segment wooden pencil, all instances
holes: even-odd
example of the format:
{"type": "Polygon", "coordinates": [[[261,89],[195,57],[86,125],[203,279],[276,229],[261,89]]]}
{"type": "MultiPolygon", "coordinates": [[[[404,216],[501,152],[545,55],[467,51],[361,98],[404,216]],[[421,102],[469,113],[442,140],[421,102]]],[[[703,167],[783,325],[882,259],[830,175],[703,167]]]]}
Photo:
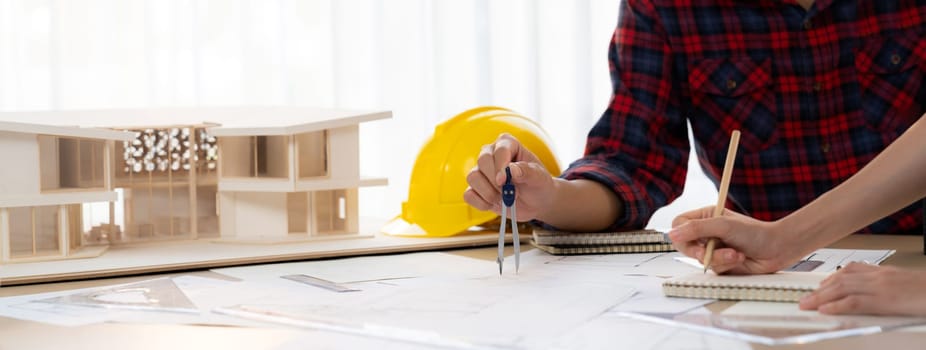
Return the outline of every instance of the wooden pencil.
{"type": "MultiPolygon", "coordinates": [[[[725,201],[727,196],[731,175],[734,165],[737,150],[740,136],[740,130],[734,130],[731,135],[731,138],[725,162],[719,187],[718,200],[713,213],[713,217],[717,217],[721,215],[725,206],[725,201]]],[[[714,250],[717,242],[717,238],[710,238],[707,243],[702,265],[704,274],[710,268],[714,250]]]]}

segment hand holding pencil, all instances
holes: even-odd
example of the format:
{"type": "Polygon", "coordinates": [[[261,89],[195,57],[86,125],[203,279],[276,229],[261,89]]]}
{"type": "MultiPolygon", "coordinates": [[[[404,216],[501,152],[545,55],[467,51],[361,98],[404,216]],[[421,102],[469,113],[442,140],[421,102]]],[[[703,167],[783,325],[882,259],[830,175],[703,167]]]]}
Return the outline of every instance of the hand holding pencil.
{"type": "Polygon", "coordinates": [[[717,204],[684,213],[675,218],[669,236],[677,250],[686,255],[703,262],[704,270],[711,269],[720,274],[746,274],[771,273],[789,266],[804,256],[802,250],[794,246],[799,240],[794,239],[789,232],[778,232],[774,222],[757,220],[731,210],[724,210],[739,139],[739,131],[734,131],[731,136],[731,140],[721,177],[717,204]]]}
{"type": "MultiPolygon", "coordinates": [[[[722,174],[719,190],[717,203],[714,208],[713,217],[719,217],[723,212],[725,206],[725,202],[728,192],[731,176],[735,161],[736,154],[740,137],[740,130],[733,130],[722,174]]],[[[717,238],[711,237],[706,245],[703,263],[703,272],[706,273],[711,266],[714,251],[717,242],[717,238]]]]}

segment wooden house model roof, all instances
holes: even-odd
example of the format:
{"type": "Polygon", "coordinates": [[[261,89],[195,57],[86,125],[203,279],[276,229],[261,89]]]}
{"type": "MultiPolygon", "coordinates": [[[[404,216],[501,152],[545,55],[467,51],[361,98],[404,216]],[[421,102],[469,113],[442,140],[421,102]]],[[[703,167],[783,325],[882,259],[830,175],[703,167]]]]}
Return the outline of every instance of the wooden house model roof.
{"type": "MultiPolygon", "coordinates": [[[[7,124],[23,124],[28,126],[22,132],[31,132],[30,128],[41,129],[43,134],[53,131],[60,133],[76,130],[92,130],[89,128],[134,129],[180,127],[207,127],[214,136],[288,135],[340,127],[391,117],[391,111],[364,111],[303,107],[281,106],[244,106],[240,107],[196,107],[86,110],[0,112],[0,122],[7,124]]],[[[126,138],[118,137],[121,141],[126,138]]]]}
{"type": "Polygon", "coordinates": [[[100,139],[122,141],[131,141],[136,137],[133,133],[102,128],[71,126],[57,125],[39,124],[28,122],[8,121],[0,120],[0,131],[29,134],[50,135],[55,136],[81,138],[100,139]]]}

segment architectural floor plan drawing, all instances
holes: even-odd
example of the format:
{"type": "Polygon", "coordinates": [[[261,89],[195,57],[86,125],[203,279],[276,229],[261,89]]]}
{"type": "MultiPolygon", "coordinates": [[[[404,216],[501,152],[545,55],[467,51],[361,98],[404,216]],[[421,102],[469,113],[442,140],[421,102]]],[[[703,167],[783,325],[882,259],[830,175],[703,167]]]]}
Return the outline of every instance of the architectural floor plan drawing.
{"type": "Polygon", "coordinates": [[[219,309],[220,313],[256,320],[267,318],[283,324],[314,329],[323,329],[450,348],[536,348],[524,344],[532,339],[548,339],[579,326],[604,313],[610,308],[631,297],[636,290],[617,279],[601,280],[600,274],[579,272],[566,278],[559,269],[543,269],[539,264],[525,265],[518,276],[501,276],[487,274],[481,277],[433,276],[417,278],[361,282],[348,284],[360,292],[340,293],[306,286],[300,300],[262,297],[240,305],[219,309]]]}

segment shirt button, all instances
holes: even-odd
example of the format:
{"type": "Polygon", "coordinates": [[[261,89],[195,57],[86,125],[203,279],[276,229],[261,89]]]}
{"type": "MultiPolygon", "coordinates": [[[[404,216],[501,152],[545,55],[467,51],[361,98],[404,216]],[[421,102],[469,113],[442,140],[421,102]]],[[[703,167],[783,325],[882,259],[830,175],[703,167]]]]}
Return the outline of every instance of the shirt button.
{"type": "Polygon", "coordinates": [[[828,143],[824,143],[821,148],[823,153],[828,153],[829,149],[830,149],[830,145],[828,143]]]}
{"type": "Polygon", "coordinates": [[[807,20],[803,22],[803,27],[805,30],[809,30],[812,29],[812,24],[810,20],[807,20]]]}
{"type": "Polygon", "coordinates": [[[901,63],[902,59],[900,55],[895,53],[896,54],[891,55],[890,60],[893,66],[894,64],[895,66],[901,63]]]}
{"type": "Polygon", "coordinates": [[[823,84],[819,82],[817,82],[813,84],[813,87],[812,87],[815,92],[819,92],[822,90],[823,84]]]}
{"type": "Polygon", "coordinates": [[[734,80],[730,79],[726,81],[726,86],[728,90],[734,90],[737,86],[737,82],[734,80]]]}

